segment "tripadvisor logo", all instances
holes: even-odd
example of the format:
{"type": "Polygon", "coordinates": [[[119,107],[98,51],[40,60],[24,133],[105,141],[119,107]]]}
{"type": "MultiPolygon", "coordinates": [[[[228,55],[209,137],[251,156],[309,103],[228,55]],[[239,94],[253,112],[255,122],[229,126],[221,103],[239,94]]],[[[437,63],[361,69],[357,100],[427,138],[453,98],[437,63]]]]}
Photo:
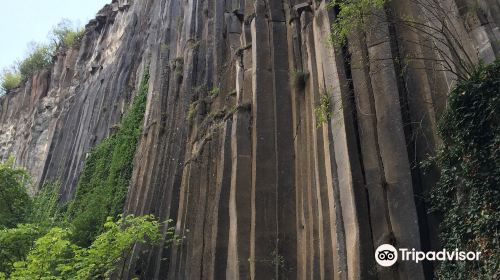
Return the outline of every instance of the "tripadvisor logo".
{"type": "Polygon", "coordinates": [[[375,252],[375,259],[378,264],[382,266],[387,267],[394,265],[398,260],[403,261],[411,261],[418,263],[425,260],[432,261],[466,261],[478,261],[482,252],[468,252],[460,251],[457,249],[451,251],[444,249],[440,251],[431,251],[425,252],[412,249],[400,248],[399,251],[393,246],[389,244],[384,244],[379,246],[375,252]]]}
{"type": "Polygon", "coordinates": [[[382,266],[387,267],[394,265],[397,261],[398,257],[398,253],[396,249],[396,248],[389,244],[383,244],[378,247],[375,253],[375,258],[378,264],[382,266]]]}

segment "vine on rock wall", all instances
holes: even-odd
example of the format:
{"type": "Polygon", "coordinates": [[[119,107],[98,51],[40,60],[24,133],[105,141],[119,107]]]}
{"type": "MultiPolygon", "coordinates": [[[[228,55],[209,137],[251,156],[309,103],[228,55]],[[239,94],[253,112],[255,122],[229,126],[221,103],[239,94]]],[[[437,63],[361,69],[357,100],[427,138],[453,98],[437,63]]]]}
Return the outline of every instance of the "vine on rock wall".
{"type": "Polygon", "coordinates": [[[145,109],[148,89],[149,72],[146,70],[138,92],[127,115],[122,120],[117,132],[104,140],[92,150],[89,157],[86,161],[77,189],[75,197],[69,206],[68,213],[68,219],[72,221],[74,242],[82,246],[89,245],[95,237],[102,232],[107,216],[115,217],[121,213],[126,195],[133,168],[133,161],[141,131],[145,109]]]}
{"type": "Polygon", "coordinates": [[[469,80],[462,83],[450,94],[448,106],[439,125],[439,130],[444,144],[434,159],[441,170],[440,180],[431,193],[431,202],[433,209],[443,215],[440,233],[443,248],[450,250],[456,249],[467,251],[481,252],[480,261],[475,262],[467,261],[461,262],[451,261],[442,263],[437,271],[437,278],[442,279],[498,279],[500,269],[500,162],[500,59],[491,65],[479,67],[469,80]]]}

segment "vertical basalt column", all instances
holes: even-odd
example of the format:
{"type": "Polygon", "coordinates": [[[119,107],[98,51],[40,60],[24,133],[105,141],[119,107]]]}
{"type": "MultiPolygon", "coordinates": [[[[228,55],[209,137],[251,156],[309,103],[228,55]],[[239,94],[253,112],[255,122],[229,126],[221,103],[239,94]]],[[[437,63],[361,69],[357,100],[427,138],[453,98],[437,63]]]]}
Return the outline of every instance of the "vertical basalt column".
{"type": "MultiPolygon", "coordinates": [[[[500,55],[500,33],[498,30],[499,27],[492,17],[490,20],[477,1],[473,0],[454,0],[470,37],[473,40],[475,49],[476,49],[478,58],[485,63],[492,63],[496,57],[500,55]]],[[[498,2],[491,5],[498,9],[500,4],[498,2]]]]}
{"type": "Polygon", "coordinates": [[[252,150],[251,127],[252,79],[253,74],[252,63],[252,41],[250,24],[245,23],[242,28],[241,41],[242,49],[236,65],[236,77],[237,105],[242,108],[247,107],[247,110],[237,110],[233,116],[233,123],[231,136],[232,140],[231,148],[232,152],[232,159],[231,182],[229,209],[229,234],[228,255],[226,275],[226,279],[245,279],[249,277],[250,273],[250,239],[252,212],[251,206],[252,188],[252,150]]]}
{"type": "Polygon", "coordinates": [[[307,63],[310,74],[309,82],[311,86],[310,90],[309,113],[312,117],[311,138],[316,159],[314,165],[315,178],[313,181],[317,189],[317,210],[320,218],[318,227],[320,246],[318,267],[312,272],[329,279],[334,271],[339,273],[341,278],[345,277],[349,279],[368,279],[373,276],[372,245],[365,189],[359,161],[359,153],[357,149],[355,128],[352,111],[354,107],[344,67],[344,61],[341,52],[332,47],[325,47],[326,39],[330,33],[331,20],[324,3],[316,8],[310,26],[304,27],[305,49],[307,56],[307,63]],[[321,97],[329,99],[330,114],[327,123],[319,124],[317,111],[321,102],[321,97]],[[322,198],[329,194],[333,195],[331,199],[322,198]],[[324,248],[325,244],[329,244],[330,249],[324,248]],[[320,124],[320,129],[314,128],[320,124]]]}
{"type": "Polygon", "coordinates": [[[261,0],[255,2],[256,15],[251,24],[252,43],[253,97],[252,116],[253,114],[252,129],[252,212],[250,250],[250,279],[272,279],[276,275],[275,267],[270,263],[277,240],[277,179],[276,136],[275,93],[274,94],[273,74],[270,38],[266,2],[261,0]]]}
{"type": "MultiPolygon", "coordinates": [[[[375,108],[377,119],[377,135],[382,163],[384,170],[386,196],[392,232],[394,237],[395,246],[401,248],[410,248],[420,249],[420,241],[419,228],[413,193],[413,187],[408,155],[407,153],[399,93],[395,69],[393,64],[389,30],[385,19],[386,17],[383,11],[374,11],[375,15],[370,18],[367,30],[367,45],[369,57],[370,75],[373,92],[375,108]]],[[[403,262],[397,267],[400,278],[424,279],[422,265],[411,262],[403,262]]]]}
{"type": "Polygon", "coordinates": [[[313,259],[309,277],[312,279],[325,279],[325,250],[325,243],[324,239],[326,227],[325,229],[323,222],[325,218],[323,211],[323,203],[320,190],[324,184],[324,177],[320,177],[320,165],[325,164],[321,159],[321,152],[318,148],[322,148],[322,141],[318,135],[320,131],[318,128],[318,121],[315,113],[315,109],[319,102],[320,97],[318,72],[314,33],[314,20],[313,13],[306,9],[302,14],[303,21],[302,36],[304,44],[304,64],[308,70],[308,80],[306,102],[305,106],[308,113],[309,119],[308,124],[309,128],[307,132],[308,138],[308,165],[310,169],[310,186],[307,193],[309,202],[311,207],[310,218],[312,222],[312,234],[310,241],[312,245],[313,259]]]}
{"type": "Polygon", "coordinates": [[[275,267],[277,279],[296,279],[297,256],[296,241],[296,200],[294,171],[295,167],[294,157],[293,134],[292,105],[289,77],[290,72],[288,59],[289,53],[287,43],[288,37],[285,14],[284,4],[278,1],[270,1],[268,13],[272,16],[269,25],[271,57],[272,64],[274,101],[276,146],[276,165],[277,194],[276,203],[277,235],[274,250],[271,255],[275,267]]]}
{"type": "MultiPolygon", "coordinates": [[[[438,248],[438,232],[439,224],[434,219],[434,215],[429,215],[427,206],[423,198],[436,184],[440,172],[435,168],[430,168],[425,172],[419,169],[420,162],[426,160],[429,156],[433,156],[440,142],[437,130],[437,115],[432,92],[430,78],[426,69],[424,49],[425,43],[420,35],[398,21],[395,25],[395,30],[398,35],[393,41],[397,44],[399,59],[405,65],[401,65],[401,79],[404,83],[404,88],[400,88],[402,104],[401,112],[406,113],[405,131],[410,165],[413,177],[413,185],[419,222],[422,249],[425,251],[438,248]]],[[[408,0],[403,0],[391,3],[396,18],[416,18],[414,11],[418,11],[418,6],[408,0]]],[[[432,276],[432,267],[424,267],[428,277],[432,276]]]]}
{"type": "MultiPolygon", "coordinates": [[[[383,168],[380,156],[380,150],[377,135],[377,124],[373,93],[369,74],[368,63],[368,56],[364,34],[361,30],[357,30],[348,37],[350,56],[351,54],[351,72],[356,105],[358,128],[359,126],[359,138],[360,144],[367,191],[370,210],[370,217],[372,236],[374,248],[386,243],[390,243],[392,234],[389,215],[387,209],[386,193],[384,187],[384,180],[383,168]]],[[[379,280],[388,279],[393,279],[397,276],[391,268],[385,268],[377,265],[378,275],[379,280]]]]}
{"type": "MultiPolygon", "coordinates": [[[[297,264],[295,268],[297,279],[306,279],[307,268],[308,250],[306,246],[306,221],[304,213],[305,202],[304,201],[304,191],[306,183],[306,169],[303,163],[306,155],[304,131],[305,127],[304,98],[305,94],[305,81],[300,84],[293,81],[293,87],[291,87],[292,101],[293,139],[295,157],[294,158],[295,199],[296,241],[296,258],[297,264]]],[[[288,60],[292,72],[304,71],[304,67],[302,61],[302,54],[301,25],[300,16],[296,10],[292,7],[289,11],[290,17],[288,28],[288,48],[290,54],[288,60]]]]}
{"type": "Polygon", "coordinates": [[[213,241],[215,244],[213,253],[215,256],[213,270],[210,275],[216,280],[226,278],[226,272],[228,260],[229,232],[230,228],[229,211],[230,196],[232,176],[232,120],[225,123],[221,136],[222,150],[219,166],[217,172],[217,191],[215,199],[217,199],[218,209],[213,213],[217,228],[216,237],[213,241]]]}
{"type": "MultiPolygon", "coordinates": [[[[303,232],[301,238],[303,249],[302,253],[306,255],[303,265],[305,279],[315,279],[321,277],[320,265],[321,259],[319,245],[320,238],[319,234],[319,219],[316,182],[315,161],[316,156],[315,152],[314,133],[315,126],[314,109],[314,98],[316,86],[309,77],[304,87],[304,91],[299,98],[299,103],[298,103],[300,123],[299,128],[302,145],[298,147],[298,153],[300,153],[300,162],[297,162],[303,177],[298,188],[300,188],[299,194],[302,204],[302,212],[301,219],[303,232]]],[[[301,63],[303,67],[303,71],[307,71],[308,77],[314,69],[314,52],[311,52],[313,42],[312,25],[313,16],[310,9],[303,9],[300,14],[300,24],[302,59],[301,63]]]]}
{"type": "Polygon", "coordinates": [[[325,248],[324,260],[325,280],[334,277],[340,279],[369,279],[367,272],[370,268],[365,261],[371,253],[372,247],[369,237],[370,229],[367,221],[368,215],[362,179],[357,160],[356,140],[352,130],[353,123],[351,117],[350,101],[346,77],[344,71],[343,59],[334,46],[328,44],[327,39],[331,33],[331,15],[323,2],[316,7],[313,27],[315,55],[316,74],[311,75],[317,82],[317,91],[315,99],[316,109],[321,105],[321,98],[328,98],[331,115],[329,121],[317,128],[318,154],[319,162],[318,169],[320,181],[321,197],[323,204],[323,222],[325,226],[324,243],[329,246],[325,248]],[[354,258],[359,265],[354,265],[354,258]],[[343,164],[338,164],[341,159],[343,164]]]}

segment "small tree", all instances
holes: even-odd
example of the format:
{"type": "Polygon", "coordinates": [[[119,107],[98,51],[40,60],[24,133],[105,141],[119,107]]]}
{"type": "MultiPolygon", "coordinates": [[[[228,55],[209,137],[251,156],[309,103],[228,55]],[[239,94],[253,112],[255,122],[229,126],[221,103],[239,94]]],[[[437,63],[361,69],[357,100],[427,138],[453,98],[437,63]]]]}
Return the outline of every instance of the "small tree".
{"type": "Polygon", "coordinates": [[[80,248],[69,241],[69,237],[70,231],[66,229],[56,228],[52,228],[47,234],[36,240],[34,248],[29,253],[26,260],[14,263],[14,270],[10,276],[10,279],[69,279],[62,277],[66,275],[68,268],[68,266],[75,267],[77,253],[80,248]]]}
{"type": "Polygon", "coordinates": [[[67,19],[64,19],[55,26],[49,34],[49,37],[52,41],[51,46],[54,52],[61,48],[69,48],[73,46],[76,42],[80,41],[84,34],[85,30],[84,28],[80,28],[76,27],[74,23],[67,19]]]}
{"type": "Polygon", "coordinates": [[[344,44],[347,37],[352,31],[362,27],[366,16],[370,15],[372,9],[381,9],[389,0],[349,0],[345,1],[339,0],[331,0],[328,6],[338,10],[336,21],[332,26],[332,33],[331,42],[337,45],[341,45],[344,44]]]}

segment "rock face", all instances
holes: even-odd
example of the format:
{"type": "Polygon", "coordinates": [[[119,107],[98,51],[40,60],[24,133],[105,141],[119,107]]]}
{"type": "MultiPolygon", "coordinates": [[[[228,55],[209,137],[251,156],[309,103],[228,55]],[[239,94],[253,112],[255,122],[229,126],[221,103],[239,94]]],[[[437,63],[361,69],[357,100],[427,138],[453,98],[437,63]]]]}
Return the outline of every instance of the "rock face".
{"type": "MultiPolygon", "coordinates": [[[[393,15],[418,16],[436,10],[423,8],[410,0],[396,1],[369,17],[365,28],[350,34],[347,47],[337,48],[328,44],[335,13],[325,1],[269,0],[182,1],[178,0],[116,0],[103,8],[88,25],[82,43],[59,55],[53,67],[36,75],[22,87],[0,98],[0,160],[11,154],[32,173],[39,188],[44,182],[60,180],[64,199],[71,199],[86,156],[93,146],[112,133],[136,92],[142,72],[149,66],[150,80],[146,115],[124,213],[139,214],[153,213],[162,220],[173,219],[178,233],[186,238],[175,247],[136,248],[116,278],[172,279],[424,279],[432,276],[432,266],[403,262],[392,268],[382,268],[374,263],[374,248],[387,242],[402,248],[430,249],[440,246],[436,241],[437,219],[428,214],[422,197],[438,178],[436,169],[424,173],[417,165],[439,146],[436,123],[456,77],[433,64],[446,55],[426,46],[440,43],[434,38],[412,32],[403,23],[386,21],[393,15]],[[321,104],[328,109],[325,123],[321,104]]],[[[453,26],[459,35],[457,39],[471,60],[490,62],[500,54],[500,4],[496,1],[440,0],[457,19],[453,26]]]]}

